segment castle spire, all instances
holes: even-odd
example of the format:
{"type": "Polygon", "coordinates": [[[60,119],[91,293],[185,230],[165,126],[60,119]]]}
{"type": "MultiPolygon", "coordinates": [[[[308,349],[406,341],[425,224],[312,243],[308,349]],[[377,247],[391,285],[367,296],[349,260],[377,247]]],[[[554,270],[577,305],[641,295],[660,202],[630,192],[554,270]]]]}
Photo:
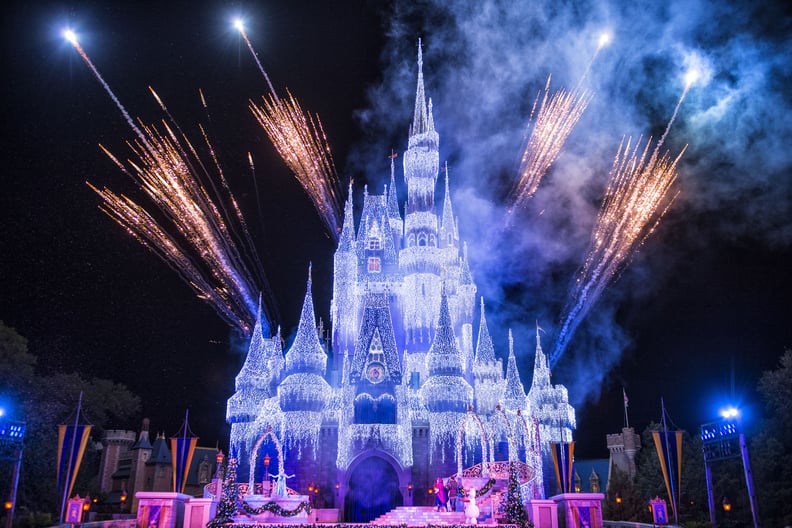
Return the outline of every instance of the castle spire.
{"type": "Polygon", "coordinates": [[[547,387],[551,385],[551,374],[546,355],[545,355],[541,346],[540,331],[544,331],[543,330],[536,321],[536,345],[534,369],[532,387],[537,387],[537,389],[541,387],[547,387]]]}
{"type": "Polygon", "coordinates": [[[453,214],[449,186],[449,173],[448,164],[446,160],[442,170],[445,172],[445,195],[443,205],[440,232],[441,230],[441,236],[448,245],[453,245],[453,241],[456,233],[456,227],[453,214]]]}
{"type": "Polygon", "coordinates": [[[526,404],[526,395],[523,384],[520,379],[515,357],[512,331],[509,328],[509,355],[507,364],[506,381],[502,402],[507,409],[516,410],[525,408],[526,404]]]}
{"type": "Polygon", "coordinates": [[[398,200],[395,182],[395,165],[394,161],[398,154],[392,151],[390,158],[390,184],[387,193],[387,207],[388,215],[391,221],[396,220],[401,221],[401,216],[399,210],[398,200]]]}
{"type": "Polygon", "coordinates": [[[309,263],[308,277],[305,298],[295,340],[286,355],[286,372],[290,374],[299,372],[319,374],[324,375],[327,359],[326,354],[319,341],[312,295],[311,265],[309,263]]]}
{"type": "Polygon", "coordinates": [[[494,363],[496,360],[494,353],[494,348],[491,336],[488,327],[485,314],[484,299],[482,295],[480,303],[480,312],[481,312],[479,329],[477,347],[476,345],[475,363],[494,363]]]}
{"type": "Polygon", "coordinates": [[[444,288],[441,297],[441,303],[437,329],[434,339],[426,358],[429,375],[457,376],[462,374],[462,366],[461,357],[454,332],[448,302],[448,298],[444,288]]]}
{"type": "Polygon", "coordinates": [[[422,51],[422,43],[419,37],[418,44],[418,75],[414,113],[414,117],[410,132],[410,136],[422,134],[428,130],[428,118],[422,67],[423,66],[422,51]]]}
{"type": "Polygon", "coordinates": [[[351,179],[348,188],[348,196],[344,208],[344,221],[341,234],[339,238],[338,251],[351,252],[354,250],[355,236],[353,210],[353,190],[351,179]]]}

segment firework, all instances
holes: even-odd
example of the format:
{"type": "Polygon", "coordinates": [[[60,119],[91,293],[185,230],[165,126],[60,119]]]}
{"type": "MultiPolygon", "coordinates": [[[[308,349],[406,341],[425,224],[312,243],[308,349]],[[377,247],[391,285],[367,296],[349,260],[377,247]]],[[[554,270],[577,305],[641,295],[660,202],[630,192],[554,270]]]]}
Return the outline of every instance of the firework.
{"type": "MultiPolygon", "coordinates": [[[[205,163],[194,146],[176,125],[179,135],[165,122],[160,127],[136,125],[72,34],[65,36],[74,46],[121,111],[138,138],[129,144],[136,160],[123,163],[105,148],[100,147],[120,169],[134,180],[157,208],[161,216],[173,229],[169,232],[156,217],[129,197],[87,183],[102,199],[101,209],[142,244],[156,254],[170,266],[190,285],[200,298],[208,302],[224,320],[248,335],[254,323],[257,309],[254,282],[244,259],[252,257],[261,281],[266,290],[266,282],[239,208],[228,187],[224,176],[207,136],[202,130],[203,138],[209,149],[210,163],[205,163]],[[215,201],[201,182],[201,177],[208,180],[219,178],[245,237],[242,253],[230,224],[225,204],[219,200],[215,201]]],[[[173,120],[159,96],[151,90],[160,107],[173,120]]],[[[269,324],[270,318],[264,312],[262,324],[269,324]]]]}
{"type": "Polygon", "coordinates": [[[242,20],[236,19],[234,25],[245,41],[251,54],[268,85],[270,92],[263,99],[260,105],[250,102],[250,109],[276,149],[278,153],[311,199],[317,211],[332,237],[337,241],[340,231],[342,211],[338,178],[329,145],[318,115],[312,116],[304,111],[295,97],[286,89],[286,97],[282,98],[277,95],[246,34],[242,20]]]}
{"type": "Polygon", "coordinates": [[[592,94],[581,87],[599,53],[611,41],[610,33],[604,32],[599,37],[598,44],[576,86],[572,91],[559,90],[550,96],[550,77],[548,77],[543,96],[539,94],[534,103],[529,120],[531,133],[527,137],[520,162],[517,180],[509,196],[510,206],[507,212],[506,225],[511,221],[511,216],[517,208],[524,206],[527,200],[535,194],[542,179],[556,159],[568,137],[591,101],[592,94]]]}
{"type": "Polygon", "coordinates": [[[560,89],[550,96],[550,76],[548,78],[541,101],[537,96],[530,118],[533,125],[521,158],[517,181],[510,195],[511,206],[508,210],[510,214],[523,205],[537,190],[541,180],[557,157],[566,140],[591,100],[591,94],[586,91],[567,91],[560,89]]]}
{"type": "Polygon", "coordinates": [[[609,182],[602,205],[597,217],[585,261],[577,274],[567,301],[558,340],[550,359],[551,366],[557,363],[581,321],[600,297],[605,288],[623,272],[632,260],[636,250],[653,232],[679,193],[671,191],[678,175],[677,166],[687,146],[673,159],[668,151],[660,151],[690,87],[695,80],[694,74],[688,74],[686,85],[662,136],[653,150],[651,137],[641,150],[641,138],[633,146],[631,138],[622,139],[609,174],[609,182]]]}

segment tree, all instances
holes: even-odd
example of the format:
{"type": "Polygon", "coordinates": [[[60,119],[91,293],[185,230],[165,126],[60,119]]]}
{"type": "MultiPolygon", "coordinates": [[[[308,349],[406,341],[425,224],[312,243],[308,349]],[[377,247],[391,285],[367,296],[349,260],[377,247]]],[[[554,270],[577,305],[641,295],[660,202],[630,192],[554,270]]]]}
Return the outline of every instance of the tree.
{"type": "MultiPolygon", "coordinates": [[[[677,490],[680,523],[689,524],[705,522],[709,519],[704,469],[702,445],[699,435],[691,435],[685,431],[682,442],[682,458],[681,489],[677,490]]],[[[642,448],[637,458],[636,486],[644,501],[641,518],[646,522],[651,521],[651,515],[647,508],[649,500],[659,496],[667,501],[669,515],[672,515],[671,501],[668,495],[652,435],[652,431],[661,430],[660,424],[652,423],[642,433],[642,448]]],[[[637,521],[642,519],[629,519],[637,521]]]]}
{"type": "MultiPolygon", "coordinates": [[[[52,375],[42,375],[36,371],[36,357],[27,350],[27,340],[0,322],[0,374],[2,374],[0,392],[16,402],[16,418],[26,422],[24,449],[17,501],[17,512],[21,516],[25,510],[32,512],[48,512],[56,518],[60,511],[61,501],[55,488],[56,468],[57,426],[74,420],[77,401],[82,391],[84,416],[94,426],[93,437],[98,439],[106,428],[129,426],[139,413],[140,400],[123,385],[105,379],[85,378],[76,373],[60,373],[52,375]]],[[[82,494],[98,491],[91,483],[92,478],[98,471],[98,452],[88,447],[83,468],[78,475],[74,491],[82,494]]]]}
{"type": "Polygon", "coordinates": [[[605,494],[605,502],[603,508],[603,517],[609,519],[619,521],[623,520],[628,521],[639,522],[647,518],[646,511],[647,513],[646,501],[637,488],[633,479],[631,479],[627,473],[618,469],[614,469],[608,481],[608,488],[605,494]]]}
{"type": "Polygon", "coordinates": [[[506,497],[505,516],[509,524],[516,524],[521,528],[530,527],[534,526],[529,520],[523,504],[519,482],[518,478],[517,467],[515,463],[510,461],[509,466],[509,479],[506,497]]]}
{"type": "Polygon", "coordinates": [[[780,359],[777,369],[763,372],[758,384],[757,389],[765,404],[765,415],[758,433],[752,439],[750,452],[759,509],[759,518],[764,526],[786,526],[792,524],[792,510],[788,507],[792,502],[792,380],[792,349],[786,349],[780,359]]]}

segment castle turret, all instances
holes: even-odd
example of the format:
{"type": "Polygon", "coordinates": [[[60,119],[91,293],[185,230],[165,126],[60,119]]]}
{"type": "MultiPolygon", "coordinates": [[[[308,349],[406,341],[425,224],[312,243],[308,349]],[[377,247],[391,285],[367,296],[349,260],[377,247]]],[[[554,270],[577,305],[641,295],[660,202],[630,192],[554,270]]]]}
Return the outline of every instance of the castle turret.
{"type": "Polygon", "coordinates": [[[390,167],[391,171],[390,180],[390,184],[387,190],[387,209],[391,230],[394,240],[394,245],[397,250],[401,248],[404,223],[400,213],[398,202],[397,192],[395,180],[394,160],[397,154],[393,153],[390,158],[390,167]]]}
{"type": "Polygon", "coordinates": [[[236,378],[235,387],[236,391],[228,401],[226,419],[229,424],[254,421],[258,411],[256,407],[252,402],[259,402],[272,396],[270,388],[271,374],[266,349],[272,346],[272,341],[263,337],[262,332],[261,299],[259,299],[259,306],[256,321],[245,361],[236,378]]]}
{"type": "Polygon", "coordinates": [[[572,440],[572,432],[576,427],[575,410],[569,403],[567,389],[562,385],[552,385],[550,381],[550,370],[547,358],[542,349],[539,333],[540,329],[537,323],[535,361],[532,385],[528,397],[532,410],[539,422],[540,434],[543,453],[549,453],[549,442],[568,442],[572,440]]]}
{"type": "Polygon", "coordinates": [[[508,335],[509,341],[509,356],[508,356],[504,391],[501,397],[501,404],[505,410],[515,411],[525,409],[526,405],[526,394],[520,378],[515,356],[514,351],[514,343],[511,328],[508,335]]]}
{"type": "Polygon", "coordinates": [[[356,288],[358,277],[358,267],[353,212],[353,199],[352,186],[350,182],[347,200],[344,209],[344,221],[337,249],[334,258],[334,271],[333,298],[331,302],[331,318],[334,336],[333,340],[334,348],[341,350],[354,344],[358,321],[358,314],[359,306],[356,288]]]}
{"type": "Polygon", "coordinates": [[[422,399],[429,412],[430,434],[433,446],[450,442],[454,439],[460,422],[473,402],[473,390],[463,375],[463,364],[451,323],[447,297],[444,292],[441,296],[440,313],[436,335],[426,358],[427,379],[421,388],[422,399]]]}
{"type": "Polygon", "coordinates": [[[480,415],[488,415],[495,411],[496,406],[503,391],[503,370],[502,361],[495,358],[493,342],[486,321],[484,301],[482,296],[480,303],[480,321],[478,333],[478,339],[472,368],[476,400],[476,412],[480,415]]]}
{"type": "Polygon", "coordinates": [[[284,416],[282,433],[287,443],[291,444],[306,440],[314,444],[322,422],[321,414],[331,395],[330,386],[324,378],[327,360],[327,356],[319,340],[313,304],[310,272],[310,268],[302,312],[295,339],[285,356],[285,377],[278,386],[277,392],[279,404],[284,416]]]}

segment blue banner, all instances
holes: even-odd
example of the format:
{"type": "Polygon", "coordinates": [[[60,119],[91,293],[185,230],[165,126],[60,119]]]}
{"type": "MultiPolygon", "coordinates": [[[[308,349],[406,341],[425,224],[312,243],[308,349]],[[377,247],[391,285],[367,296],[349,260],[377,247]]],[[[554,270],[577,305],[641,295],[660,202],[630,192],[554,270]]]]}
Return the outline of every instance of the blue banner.
{"type": "Polygon", "coordinates": [[[57,471],[57,488],[60,496],[70,496],[85,450],[92,426],[88,425],[58,425],[57,471]]]}
{"type": "Polygon", "coordinates": [[[677,516],[677,499],[681,484],[682,446],[682,431],[652,431],[652,434],[659,460],[666,488],[674,515],[677,516]]]}
{"type": "Polygon", "coordinates": [[[198,437],[188,437],[173,437],[170,439],[171,443],[173,474],[173,489],[175,492],[182,493],[185,487],[190,466],[198,439],[198,437]]]}
{"type": "Polygon", "coordinates": [[[574,492],[574,442],[566,443],[559,443],[551,442],[550,444],[556,476],[560,493],[570,493],[574,492]]]}

